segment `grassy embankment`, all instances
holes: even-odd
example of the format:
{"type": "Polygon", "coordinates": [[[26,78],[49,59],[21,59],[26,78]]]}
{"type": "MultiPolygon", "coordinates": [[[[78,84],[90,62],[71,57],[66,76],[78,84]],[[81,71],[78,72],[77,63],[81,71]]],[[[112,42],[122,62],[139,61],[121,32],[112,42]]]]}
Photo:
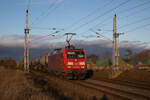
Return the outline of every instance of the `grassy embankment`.
{"type": "Polygon", "coordinates": [[[52,96],[46,92],[45,91],[44,92],[42,88],[38,87],[35,86],[33,80],[28,78],[27,74],[20,70],[13,69],[7,68],[3,68],[5,67],[0,66],[0,100],[54,100],[52,96]]]}
{"type": "MultiPolygon", "coordinates": [[[[141,83],[150,84],[150,79],[149,75],[150,77],[150,72],[145,70],[131,69],[132,70],[128,70],[123,72],[117,77],[114,79],[120,80],[131,81],[132,82],[141,83]]],[[[95,71],[92,77],[92,79],[94,79],[98,80],[102,78],[109,78],[110,74],[110,70],[98,70],[100,71],[95,71]]]]}

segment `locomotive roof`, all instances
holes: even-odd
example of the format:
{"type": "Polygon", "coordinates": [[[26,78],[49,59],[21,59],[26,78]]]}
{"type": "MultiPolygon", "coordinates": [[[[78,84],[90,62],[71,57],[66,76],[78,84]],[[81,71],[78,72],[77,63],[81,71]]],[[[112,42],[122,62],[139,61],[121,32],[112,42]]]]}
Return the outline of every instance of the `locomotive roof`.
{"type": "Polygon", "coordinates": [[[66,50],[85,50],[83,49],[63,49],[66,50]]]}

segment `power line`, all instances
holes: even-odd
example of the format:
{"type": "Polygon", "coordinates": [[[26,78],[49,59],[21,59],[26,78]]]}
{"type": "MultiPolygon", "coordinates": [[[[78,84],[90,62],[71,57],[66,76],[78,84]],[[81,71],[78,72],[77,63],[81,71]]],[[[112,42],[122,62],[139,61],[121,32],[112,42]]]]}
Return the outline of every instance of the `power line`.
{"type": "Polygon", "coordinates": [[[61,30],[65,31],[63,30],[65,29],[51,27],[52,28],[48,27],[50,28],[46,27],[30,27],[35,30],[35,29],[38,30],[58,30],[56,29],[61,30]]]}
{"type": "Polygon", "coordinates": [[[95,33],[96,33],[96,35],[100,36],[110,41],[113,41],[111,39],[97,32],[92,29],[90,30],[95,33]]]}
{"type": "Polygon", "coordinates": [[[133,29],[126,31],[125,33],[133,32],[134,31],[144,28],[148,26],[150,26],[150,24],[146,24],[141,26],[136,27],[133,29]]]}
{"type": "MultiPolygon", "coordinates": [[[[134,9],[145,5],[149,3],[150,3],[150,1],[146,2],[145,2],[141,4],[139,4],[133,7],[129,8],[125,10],[123,10],[117,13],[118,14],[130,11],[134,10],[134,9]]],[[[100,24],[104,23],[104,22],[109,21],[110,18],[109,17],[105,18],[102,22],[100,22],[93,27],[96,27],[100,24]]],[[[137,12],[137,13],[144,10],[146,9],[143,9],[137,12]]],[[[129,15],[131,15],[130,13],[129,15]]],[[[107,24],[103,24],[105,25],[107,24]]],[[[148,6],[148,8],[149,8],[149,7],[148,6]]],[[[133,13],[132,14],[133,16],[133,13]]],[[[123,17],[124,17],[124,16],[123,15],[123,17]]],[[[125,17],[126,17],[126,16],[125,15],[125,17]]],[[[102,25],[101,24],[101,26],[102,26],[102,25]]]]}
{"type": "Polygon", "coordinates": [[[50,14],[58,8],[63,4],[65,0],[60,3],[58,4],[60,5],[55,6],[53,10],[51,12],[49,11],[46,16],[45,14],[45,17],[49,16],[49,14],[50,14]]]}
{"type": "Polygon", "coordinates": [[[122,13],[130,11],[137,8],[145,5],[150,3],[150,1],[146,2],[143,3],[130,8],[128,8],[117,13],[122,13]]]}
{"type": "MultiPolygon", "coordinates": [[[[124,25],[118,28],[122,28],[126,26],[127,26],[138,23],[143,21],[148,20],[150,19],[150,17],[145,17],[147,18],[141,19],[139,20],[128,24],[124,25]]],[[[143,10],[146,8],[142,9],[143,10]]],[[[137,6],[136,5],[136,7],[137,7],[137,6]]],[[[139,27],[138,26],[138,28],[139,28],[139,27]]],[[[134,30],[134,29],[133,28],[133,30],[134,30]]]]}
{"type": "Polygon", "coordinates": [[[78,25],[80,26],[73,29],[76,30],[77,30],[83,27],[84,26],[88,25],[89,23],[93,22],[101,17],[105,16],[106,15],[110,12],[114,10],[127,3],[132,0],[125,0],[127,1],[123,2],[109,10],[100,15],[89,21],[81,25],[78,25]]]}
{"type": "Polygon", "coordinates": [[[51,34],[49,34],[36,39],[32,40],[31,41],[31,42],[40,40],[46,38],[50,36],[53,36],[57,33],[59,32],[54,32],[51,34]]]}
{"type": "MultiPolygon", "coordinates": [[[[79,20],[72,24],[68,27],[65,29],[69,29],[73,27],[77,24],[83,20],[87,19],[88,18],[98,11],[99,11],[103,8],[101,7],[100,7],[96,9],[90,13],[83,17],[79,19],[79,20]]],[[[102,7],[105,7],[111,4],[114,0],[112,0],[108,2],[102,7]]]]}
{"type": "Polygon", "coordinates": [[[30,41],[32,42],[37,41],[43,39],[44,39],[50,36],[54,36],[58,33],[62,31],[65,31],[63,30],[59,31],[56,31],[52,33],[41,37],[30,41]]]}
{"type": "Polygon", "coordinates": [[[35,29],[38,30],[51,30],[52,28],[40,27],[30,27],[35,30],[35,29]]]}
{"type": "MultiPolygon", "coordinates": [[[[99,16],[98,16],[94,19],[92,19],[95,20],[99,17],[101,17],[110,12],[116,9],[125,4],[129,2],[131,0],[127,0],[127,1],[121,3],[115,7],[107,11],[103,14],[99,16]]],[[[86,24],[80,25],[80,27],[79,28],[87,24],[88,24],[87,22],[86,24]]],[[[105,38],[109,40],[111,39],[107,38],[105,38]]],[[[84,33],[87,32],[86,30],[84,33]]],[[[77,29],[77,28],[76,27],[76,29],[77,29]]],[[[103,36],[102,35],[102,37],[103,37],[103,36]]],[[[91,21],[92,21],[92,20],[91,20],[91,21]]]]}
{"type": "MultiPolygon", "coordinates": [[[[133,12],[132,11],[132,15],[134,15],[138,13],[139,15],[140,11],[142,13],[144,11],[149,9],[150,7],[146,7],[137,11],[133,12]]],[[[131,14],[128,14],[128,15],[120,17],[121,18],[133,17],[129,15],[131,15],[131,14]]]]}
{"type": "Polygon", "coordinates": [[[46,10],[42,12],[41,12],[40,16],[36,17],[36,19],[32,22],[31,26],[32,25],[36,24],[34,23],[40,20],[47,12],[48,11],[54,7],[57,2],[57,0],[55,0],[55,1],[51,3],[47,9],[48,10],[46,10]]]}
{"type": "Polygon", "coordinates": [[[119,29],[132,25],[140,22],[145,21],[150,19],[150,17],[146,17],[146,18],[141,19],[128,24],[123,25],[119,27],[119,29]]]}
{"type": "Polygon", "coordinates": [[[49,8],[49,11],[46,15],[47,10],[44,14],[41,14],[41,18],[42,20],[38,19],[39,21],[39,23],[48,16],[58,8],[63,4],[65,0],[61,2],[56,6],[55,5],[57,4],[57,0],[56,0],[51,7],[48,7],[52,9],[51,11],[49,8]]]}

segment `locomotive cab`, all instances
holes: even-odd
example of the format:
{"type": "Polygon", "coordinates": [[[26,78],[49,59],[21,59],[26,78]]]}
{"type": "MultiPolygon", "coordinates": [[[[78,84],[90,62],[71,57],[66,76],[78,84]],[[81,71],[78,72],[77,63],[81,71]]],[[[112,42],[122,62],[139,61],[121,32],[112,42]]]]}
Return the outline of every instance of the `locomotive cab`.
{"type": "Polygon", "coordinates": [[[75,75],[78,79],[79,78],[83,77],[81,78],[85,77],[86,71],[86,58],[85,53],[83,49],[66,49],[64,54],[65,58],[65,69],[67,70],[65,70],[68,74],[71,73],[75,78],[75,75]]]}
{"type": "Polygon", "coordinates": [[[86,62],[85,55],[83,49],[82,51],[80,50],[66,50],[66,62],[67,64],[66,65],[68,69],[85,69],[86,67],[86,62]]]}
{"type": "Polygon", "coordinates": [[[64,49],[60,49],[54,50],[54,52],[49,56],[48,63],[48,69],[56,73],[58,73],[62,76],[69,77],[68,79],[83,79],[85,77],[86,73],[86,68],[87,70],[86,63],[86,55],[83,49],[66,48],[64,49]]]}

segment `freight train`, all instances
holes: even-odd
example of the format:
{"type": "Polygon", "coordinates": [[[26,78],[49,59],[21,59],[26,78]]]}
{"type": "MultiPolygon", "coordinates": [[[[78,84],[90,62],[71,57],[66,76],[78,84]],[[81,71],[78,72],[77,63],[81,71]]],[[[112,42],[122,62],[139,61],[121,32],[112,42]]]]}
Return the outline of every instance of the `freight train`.
{"type": "Polygon", "coordinates": [[[68,79],[84,79],[86,75],[87,69],[86,59],[86,55],[84,49],[67,48],[61,49],[61,48],[53,50],[51,53],[45,54],[45,55],[38,58],[33,59],[31,63],[33,65],[39,64],[40,65],[46,66],[46,69],[49,71],[47,72],[51,72],[55,73],[55,75],[61,76],[68,79]]]}

